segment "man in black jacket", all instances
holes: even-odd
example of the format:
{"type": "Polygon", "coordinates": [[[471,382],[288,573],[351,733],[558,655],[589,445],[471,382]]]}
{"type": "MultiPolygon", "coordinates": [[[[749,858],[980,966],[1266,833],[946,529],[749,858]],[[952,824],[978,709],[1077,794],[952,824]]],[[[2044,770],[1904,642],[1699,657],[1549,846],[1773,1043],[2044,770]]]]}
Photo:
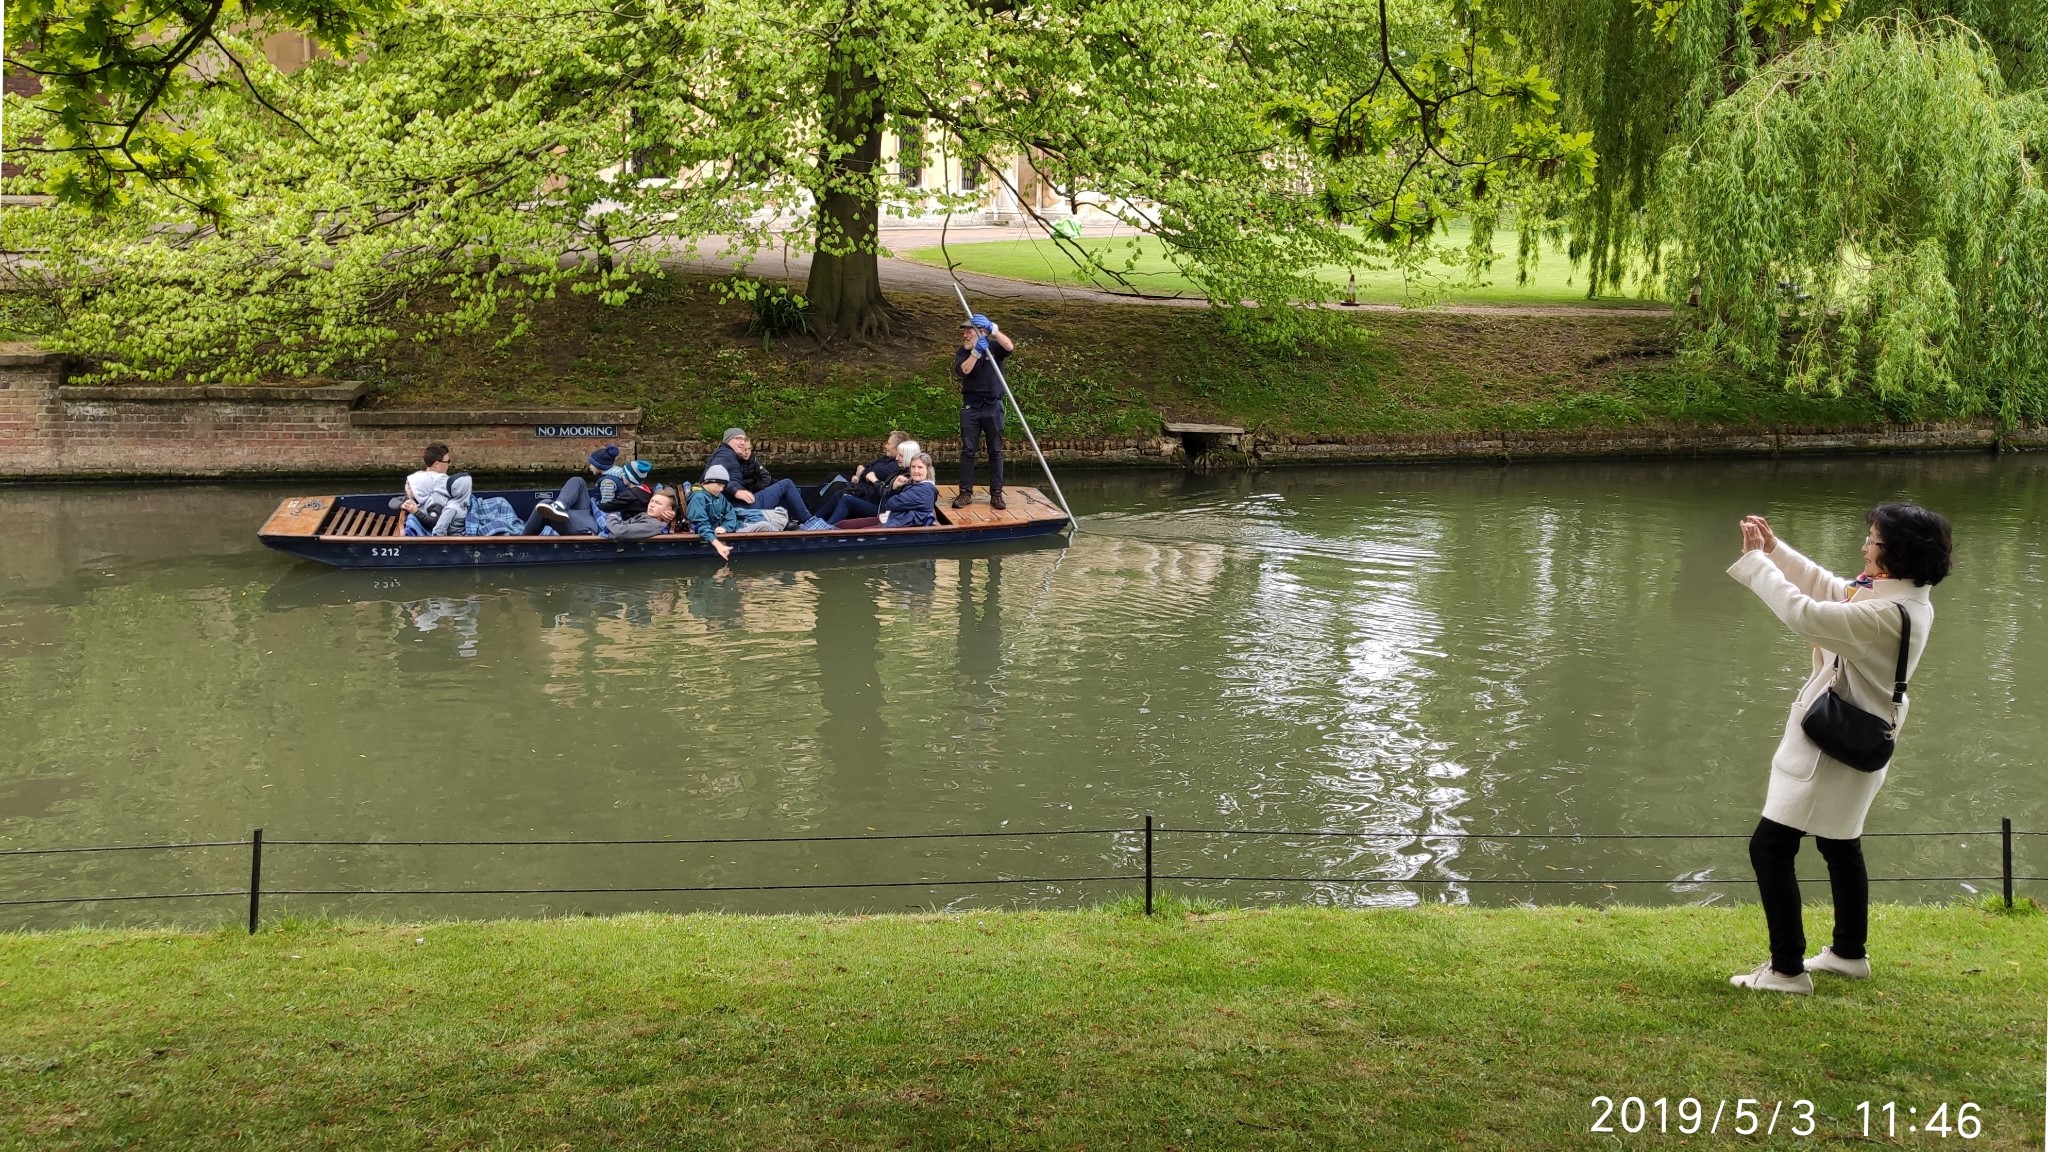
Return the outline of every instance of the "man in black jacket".
{"type": "Polygon", "coordinates": [[[1003,389],[996,370],[1014,348],[1013,342],[987,317],[977,314],[961,324],[961,347],[956,351],[956,368],[962,388],[960,477],[959,492],[951,506],[962,509],[973,502],[973,472],[979,441],[985,441],[990,464],[989,503],[994,509],[1006,508],[1003,492],[1003,433],[1005,425],[1003,389]]]}
{"type": "Polygon", "coordinates": [[[738,508],[764,512],[776,506],[788,511],[791,525],[803,524],[813,517],[793,481],[774,480],[764,464],[755,457],[748,434],[741,428],[726,429],[721,445],[713,452],[707,465],[722,465],[733,479],[727,495],[738,508]]]}

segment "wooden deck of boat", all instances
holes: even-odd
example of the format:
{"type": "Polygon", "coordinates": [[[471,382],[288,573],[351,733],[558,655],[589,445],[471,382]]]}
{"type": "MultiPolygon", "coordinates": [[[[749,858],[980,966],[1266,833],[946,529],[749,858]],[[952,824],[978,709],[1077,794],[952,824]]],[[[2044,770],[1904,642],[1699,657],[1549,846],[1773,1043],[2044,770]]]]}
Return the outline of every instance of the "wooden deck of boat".
{"type": "MultiPolygon", "coordinates": [[[[402,519],[398,516],[336,506],[336,496],[297,497],[283,501],[258,532],[260,536],[358,539],[369,538],[403,538],[402,519]]],[[[1029,487],[1009,488],[1005,494],[1007,507],[1000,510],[990,507],[986,492],[977,492],[974,503],[958,510],[949,506],[960,490],[955,485],[940,485],[937,512],[941,526],[976,528],[997,528],[1065,518],[1065,513],[1039,490],[1029,487]]],[[[884,528],[858,531],[890,531],[884,528]]]]}
{"type": "Polygon", "coordinates": [[[986,492],[977,492],[974,503],[963,509],[955,509],[950,506],[960,490],[954,485],[939,485],[937,510],[940,523],[966,527],[988,527],[1025,524],[1036,521],[1065,519],[1065,514],[1059,506],[1036,489],[1028,487],[1010,488],[1005,491],[1006,509],[998,510],[988,505],[986,492]]]}

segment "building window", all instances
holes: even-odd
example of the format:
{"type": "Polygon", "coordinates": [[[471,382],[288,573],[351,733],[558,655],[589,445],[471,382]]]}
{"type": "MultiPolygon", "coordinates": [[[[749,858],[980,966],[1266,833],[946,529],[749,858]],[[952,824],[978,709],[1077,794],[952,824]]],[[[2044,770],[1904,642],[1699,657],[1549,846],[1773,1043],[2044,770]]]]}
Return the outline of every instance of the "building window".
{"type": "Polygon", "coordinates": [[[970,160],[962,160],[961,167],[960,187],[963,192],[977,191],[981,182],[980,164],[976,161],[970,160]]]}
{"type": "Polygon", "coordinates": [[[923,187],[925,161],[925,145],[921,125],[901,121],[895,129],[898,140],[897,159],[900,179],[905,187],[915,189],[923,187]]]}

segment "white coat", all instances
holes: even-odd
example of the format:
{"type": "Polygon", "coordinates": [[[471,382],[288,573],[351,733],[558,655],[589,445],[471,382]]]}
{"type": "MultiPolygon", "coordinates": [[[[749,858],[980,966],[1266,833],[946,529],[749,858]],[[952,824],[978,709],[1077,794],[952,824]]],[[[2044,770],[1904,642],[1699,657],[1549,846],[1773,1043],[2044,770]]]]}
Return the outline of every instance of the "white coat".
{"type": "MultiPolygon", "coordinates": [[[[1900,635],[1899,604],[1904,606],[1913,626],[1908,659],[1908,679],[1924,651],[1934,615],[1928,589],[1906,580],[1880,579],[1847,600],[1851,585],[1779,541],[1772,552],[1748,551],[1727,572],[1755,592],[1797,637],[1815,646],[1811,674],[1793,702],[1772,766],[1763,817],[1829,840],[1860,837],[1865,817],[1889,770],[1865,773],[1824,754],[1802,730],[1801,723],[1814,702],[1832,686],[1856,706],[1880,717],[1894,717],[1892,699],[1900,635]],[[1836,655],[1842,657],[1838,681],[1835,666],[1836,655]]],[[[1896,708],[1895,734],[1902,732],[1910,698],[1896,708]]]]}

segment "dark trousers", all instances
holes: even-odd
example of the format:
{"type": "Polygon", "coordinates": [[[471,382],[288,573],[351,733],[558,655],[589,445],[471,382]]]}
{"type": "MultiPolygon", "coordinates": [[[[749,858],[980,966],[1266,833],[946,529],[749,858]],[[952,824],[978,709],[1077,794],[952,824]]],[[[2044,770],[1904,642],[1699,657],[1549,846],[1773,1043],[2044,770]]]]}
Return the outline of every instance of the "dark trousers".
{"type": "Polygon", "coordinates": [[[973,471],[977,457],[978,441],[985,439],[991,472],[989,490],[992,495],[1003,492],[1003,435],[1005,424],[1003,401],[999,397],[985,400],[969,400],[963,403],[960,416],[961,447],[959,488],[962,496],[973,492],[973,471]]]}
{"type": "Polygon", "coordinates": [[[818,513],[819,518],[835,524],[847,519],[878,516],[879,509],[877,505],[849,492],[843,492],[838,495],[818,513]]]}
{"type": "Polygon", "coordinates": [[[793,481],[783,479],[775,481],[760,492],[753,493],[754,500],[750,507],[757,511],[766,511],[772,508],[782,507],[790,516],[790,527],[796,527],[811,518],[812,514],[793,481]]]}
{"type": "MultiPolygon", "coordinates": [[[[1750,854],[1766,919],[1773,969],[1784,976],[1803,973],[1806,945],[1795,861],[1804,832],[1765,818],[1760,821],[1750,841],[1750,854]]],[[[1828,868],[1835,915],[1831,946],[1835,954],[1845,959],[1864,959],[1868,927],[1869,881],[1859,839],[1833,840],[1816,836],[1815,841],[1828,868]]]]}
{"type": "MultiPolygon", "coordinates": [[[[589,486],[584,476],[573,476],[566,481],[554,499],[568,511],[568,525],[558,531],[565,535],[598,535],[598,527],[589,509],[589,486]]],[[[538,535],[546,522],[540,516],[537,505],[535,511],[529,513],[522,533],[529,536],[538,535]]]]}

